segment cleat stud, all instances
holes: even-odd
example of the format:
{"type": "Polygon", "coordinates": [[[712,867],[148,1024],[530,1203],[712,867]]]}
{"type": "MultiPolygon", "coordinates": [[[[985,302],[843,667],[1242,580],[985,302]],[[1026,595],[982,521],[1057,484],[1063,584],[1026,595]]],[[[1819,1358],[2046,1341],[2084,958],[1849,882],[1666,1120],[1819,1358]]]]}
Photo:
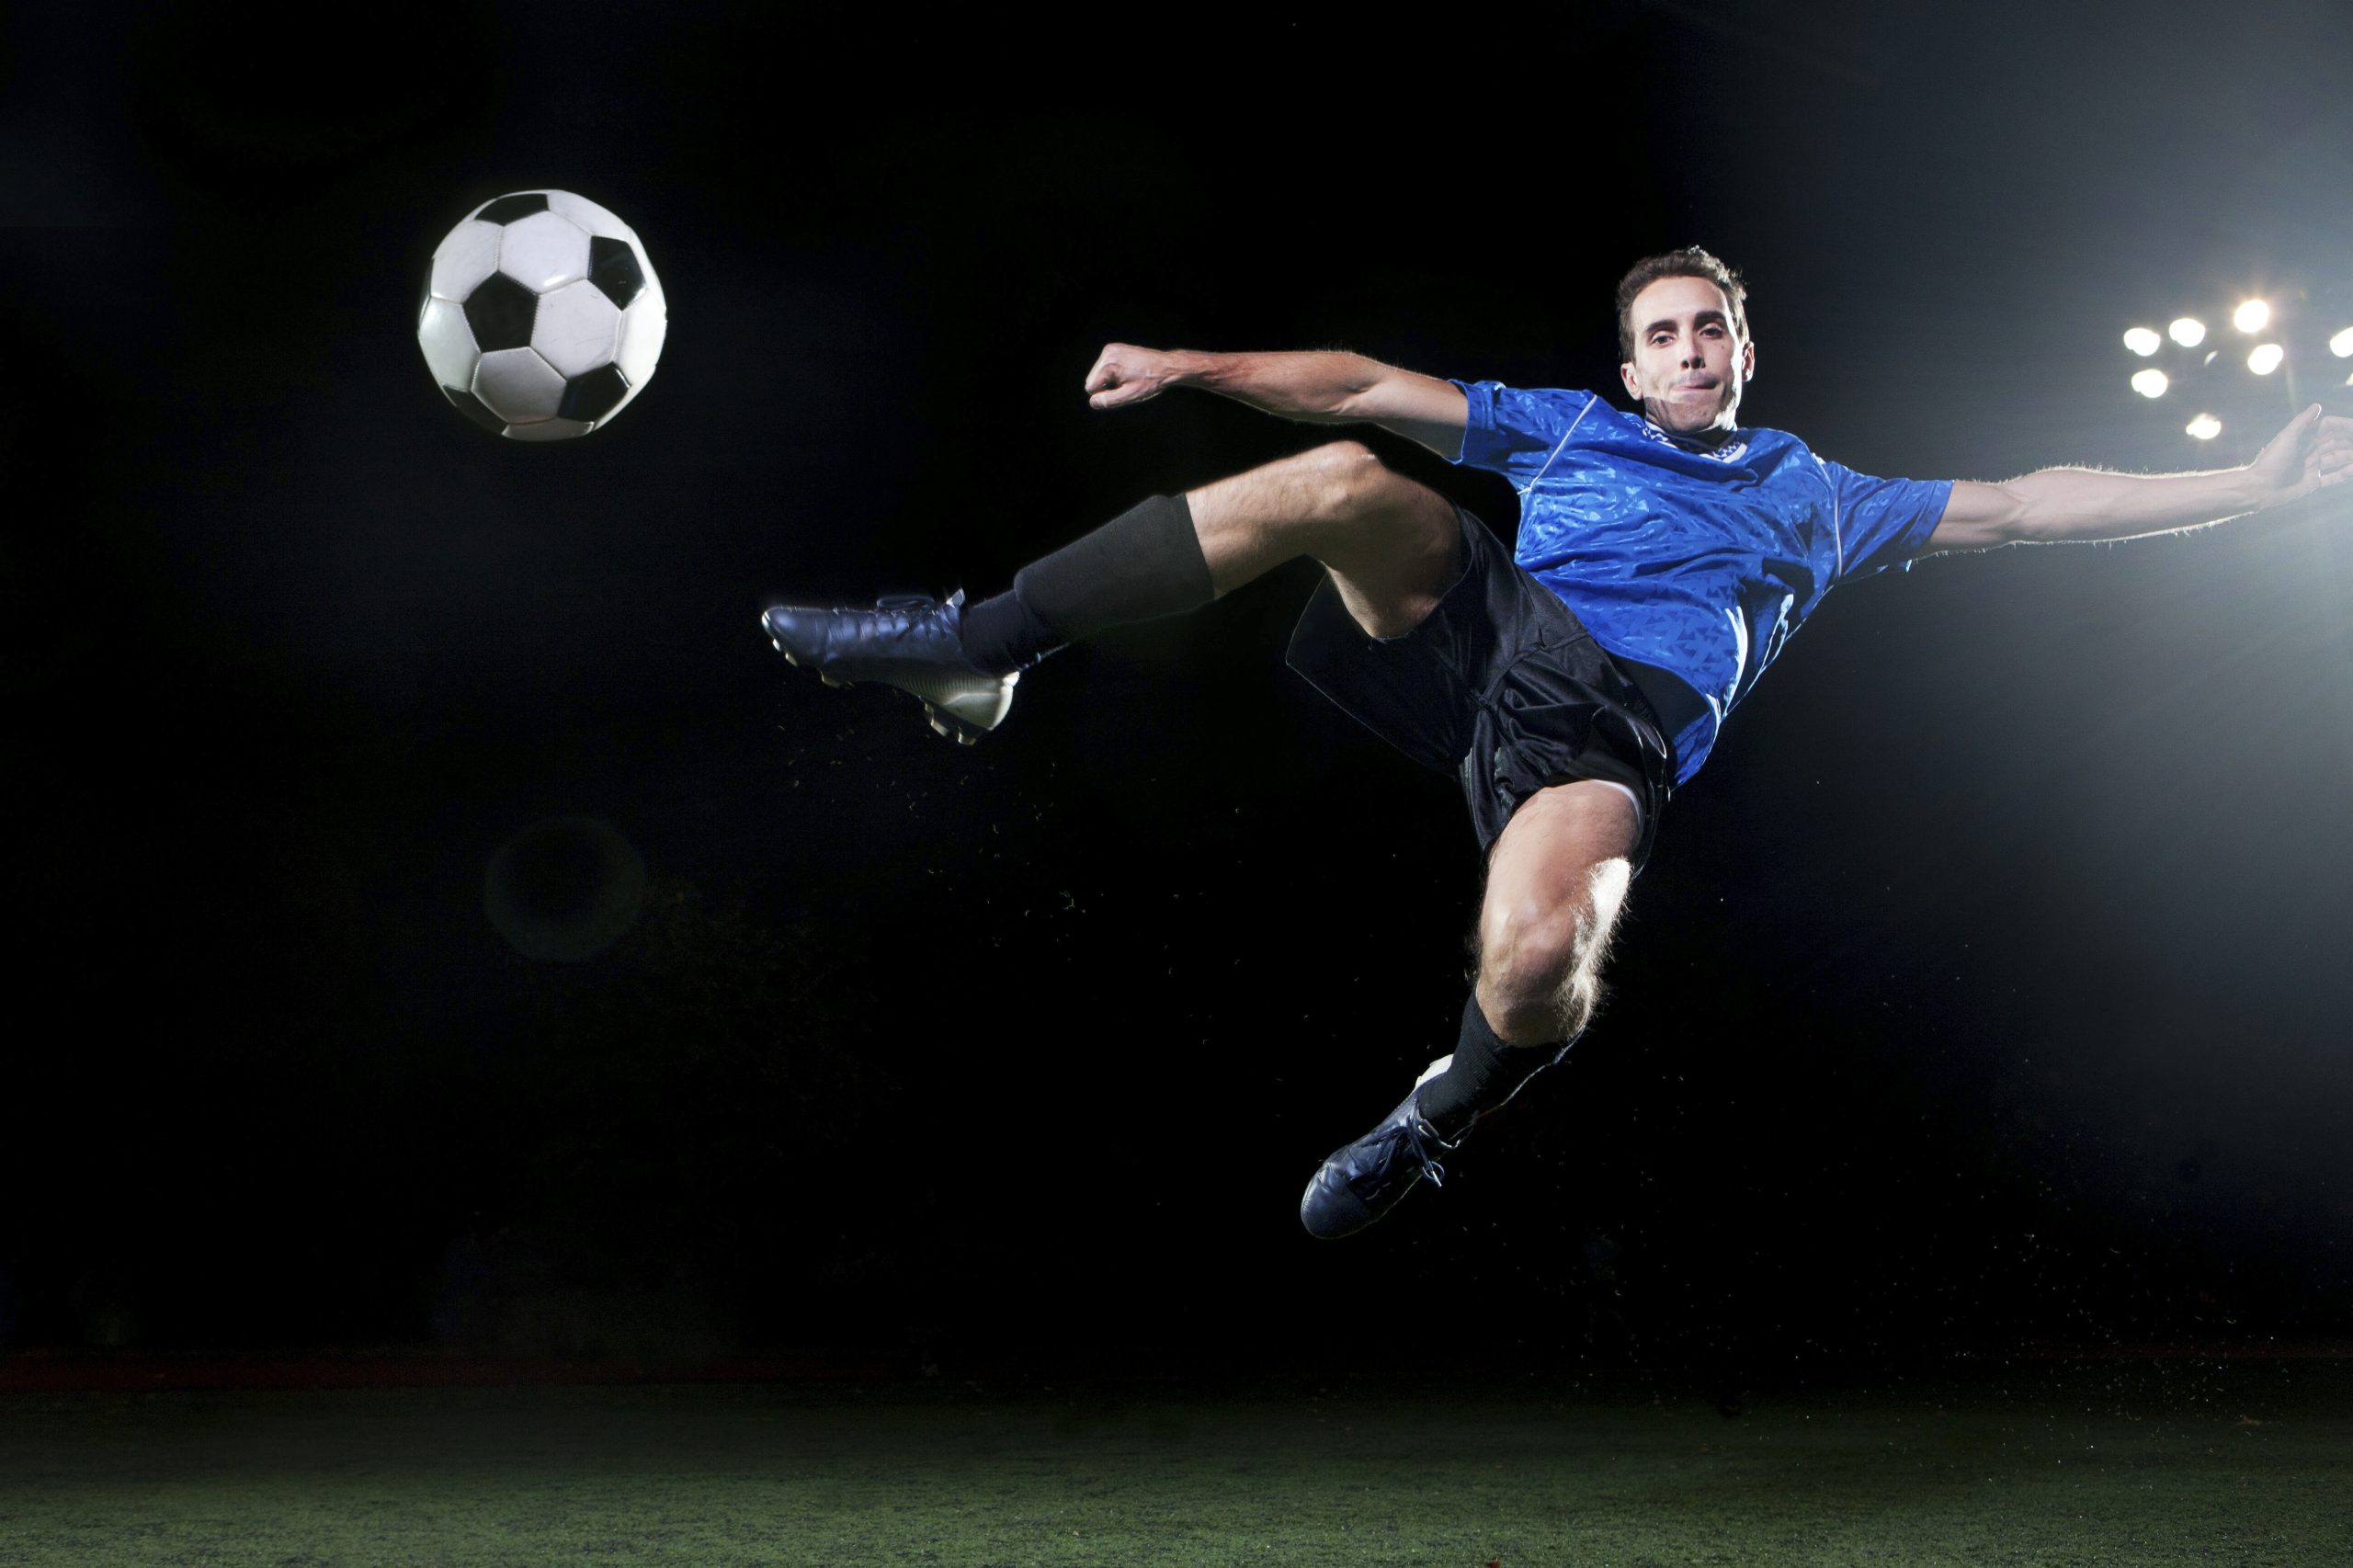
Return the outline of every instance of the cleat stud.
{"type": "Polygon", "coordinates": [[[971,733],[960,733],[957,737],[960,744],[966,746],[977,745],[978,736],[971,733]]]}
{"type": "Polygon", "coordinates": [[[849,683],[837,679],[829,673],[820,671],[820,679],[825,686],[833,687],[846,687],[849,683]]]}

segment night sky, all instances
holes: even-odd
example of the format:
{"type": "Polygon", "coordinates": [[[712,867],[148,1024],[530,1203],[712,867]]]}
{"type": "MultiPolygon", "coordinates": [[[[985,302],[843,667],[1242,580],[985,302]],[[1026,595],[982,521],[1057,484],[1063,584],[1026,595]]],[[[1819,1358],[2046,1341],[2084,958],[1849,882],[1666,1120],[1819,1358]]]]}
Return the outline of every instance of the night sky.
{"type": "MultiPolygon", "coordinates": [[[[1701,243],[1746,272],[1760,370],[1742,413],[1869,473],[1998,480],[2054,462],[2160,472],[2240,460],[2290,413],[2288,387],[2230,370],[2228,306],[2254,292],[2280,303],[2298,390],[2353,412],[2326,335],[2353,322],[2353,18],[2340,6],[1620,4],[1540,22],[1101,12],[1074,33],[1019,24],[815,21],[783,8],[402,6],[330,44],[210,6],[144,7],[135,27],[17,6],[0,31],[0,462],[9,887],[0,1346],[115,1349],[428,1346],[494,1355],[673,1358],[807,1349],[945,1365],[1083,1353],[1119,1366],[1457,1356],[1776,1359],[2353,1332],[2353,1006],[2345,797],[2353,762],[2353,517],[2341,501],[2164,540],[1944,557],[1832,594],[1667,810],[1588,1037],[1466,1146],[1447,1186],[1346,1244],[1311,1242],[1295,1207],[1315,1163],[1378,1119],[1454,1037],[1480,870],[1461,801],[1280,665],[1315,567],[1300,561],[1195,616],[1124,629],[1050,659],[983,746],[949,745],[894,692],[827,689],[776,657],[756,622],[766,602],[1004,588],[1018,566],[1130,506],[1329,438],[1198,392],[1099,415],[1079,389],[1101,346],[1350,349],[1435,375],[1617,391],[1608,288],[1638,255],[1701,243]],[[608,429],[549,447],[494,439],[444,403],[413,338],[429,255],[447,229],[492,195],[551,186],[591,196],[635,226],[670,301],[660,373],[608,429]],[[2189,311],[2223,328],[2211,381],[2152,403],[2129,392],[2121,330],[2189,311]],[[2227,422],[2211,447],[2182,435],[2194,394],[2227,422]],[[510,941],[492,905],[557,935],[510,941]]],[[[1367,429],[1348,431],[1511,534],[1510,488],[1367,429]]]]}

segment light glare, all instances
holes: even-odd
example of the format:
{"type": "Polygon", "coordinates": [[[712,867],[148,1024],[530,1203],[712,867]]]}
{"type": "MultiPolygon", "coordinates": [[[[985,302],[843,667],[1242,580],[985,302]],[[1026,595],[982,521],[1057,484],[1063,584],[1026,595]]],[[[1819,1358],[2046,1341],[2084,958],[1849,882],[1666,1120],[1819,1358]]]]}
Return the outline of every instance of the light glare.
{"type": "Polygon", "coordinates": [[[2186,427],[2186,433],[2192,437],[2200,440],[2211,440],[2219,435],[2222,427],[2221,422],[2211,415],[2201,413],[2193,418],[2186,427]]]}
{"type": "Polygon", "coordinates": [[[2132,389],[2143,396],[2153,399],[2162,396],[2169,385],[2167,377],[2160,370],[2151,368],[2137,372],[2130,379],[2132,389]]]}
{"type": "Polygon", "coordinates": [[[2284,349],[2277,343],[2267,343],[2258,346],[2249,354],[2247,363],[2249,369],[2258,375],[2268,375],[2278,369],[2284,359],[2284,349]]]}
{"type": "Polygon", "coordinates": [[[2162,338],[2154,329],[2137,326],[2125,332],[2121,340],[2130,352],[2144,358],[2156,354],[2162,344],[2162,338]]]}
{"type": "Polygon", "coordinates": [[[2262,330],[2270,321],[2270,309],[2266,301],[2259,300],[2249,300],[2239,305],[2234,314],[2234,324],[2242,332],[2251,334],[2262,330]]]}
{"type": "Polygon", "coordinates": [[[2175,320],[2169,324],[2168,333],[2176,343],[2186,347],[2196,347],[2204,341],[2208,330],[2201,321],[2185,316],[2175,320]]]}
{"type": "Polygon", "coordinates": [[[2328,346],[2332,354],[2340,358],[2353,358],[2353,326],[2348,326],[2333,336],[2329,341],[2328,346]]]}

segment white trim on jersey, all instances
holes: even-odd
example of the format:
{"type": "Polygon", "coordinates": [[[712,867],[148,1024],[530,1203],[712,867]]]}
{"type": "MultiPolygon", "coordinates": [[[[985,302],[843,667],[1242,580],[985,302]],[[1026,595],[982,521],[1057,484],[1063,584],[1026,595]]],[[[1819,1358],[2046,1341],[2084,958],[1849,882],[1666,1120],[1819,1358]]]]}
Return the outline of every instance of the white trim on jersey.
{"type": "Polygon", "coordinates": [[[1525,486],[1519,487],[1518,494],[1524,498],[1549,471],[1583,420],[1599,400],[1597,394],[1588,392],[1587,402],[1549,455],[1545,462],[1525,486]]]}

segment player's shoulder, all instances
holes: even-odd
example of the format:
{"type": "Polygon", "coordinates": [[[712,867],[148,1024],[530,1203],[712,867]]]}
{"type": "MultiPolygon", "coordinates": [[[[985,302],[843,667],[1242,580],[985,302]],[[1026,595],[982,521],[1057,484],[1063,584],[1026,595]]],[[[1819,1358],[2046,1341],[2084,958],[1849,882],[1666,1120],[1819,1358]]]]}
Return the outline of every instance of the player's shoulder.
{"type": "Polygon", "coordinates": [[[1609,405],[1594,392],[1577,388],[1520,385],[1493,379],[1472,380],[1457,378],[1454,383],[1474,398],[1481,397],[1497,403],[1508,403],[1567,411],[1573,414],[1583,408],[1605,409],[1609,405]]]}

